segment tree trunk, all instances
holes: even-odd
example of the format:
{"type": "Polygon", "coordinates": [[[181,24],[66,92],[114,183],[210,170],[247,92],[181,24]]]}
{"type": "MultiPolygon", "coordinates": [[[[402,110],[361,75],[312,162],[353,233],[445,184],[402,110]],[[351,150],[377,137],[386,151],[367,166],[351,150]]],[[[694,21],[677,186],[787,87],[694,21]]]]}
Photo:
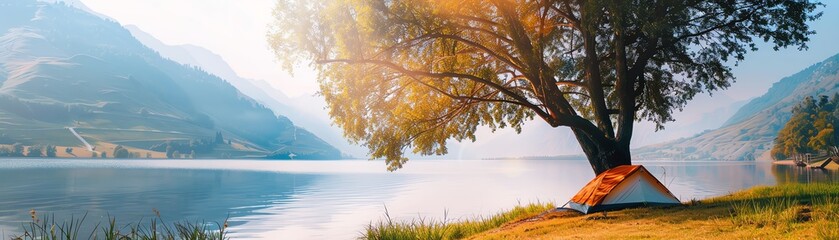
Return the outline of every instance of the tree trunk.
{"type": "Polygon", "coordinates": [[[629,148],[629,144],[622,144],[616,141],[598,142],[594,141],[587,135],[581,131],[577,130],[573,130],[578,141],[591,165],[591,166],[596,176],[597,175],[605,171],[618,166],[631,164],[631,157],[629,148]]]}

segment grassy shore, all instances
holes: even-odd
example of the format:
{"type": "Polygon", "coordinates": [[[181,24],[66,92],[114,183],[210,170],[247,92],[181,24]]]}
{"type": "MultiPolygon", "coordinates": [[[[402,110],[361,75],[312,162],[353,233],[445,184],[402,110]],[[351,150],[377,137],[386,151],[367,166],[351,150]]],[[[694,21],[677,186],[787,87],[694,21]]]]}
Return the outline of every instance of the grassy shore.
{"type": "Polygon", "coordinates": [[[385,219],[378,222],[369,224],[365,230],[362,239],[459,239],[474,235],[503,225],[507,223],[540,214],[555,208],[554,204],[548,203],[544,204],[540,203],[537,203],[524,206],[519,206],[508,211],[484,218],[470,219],[458,221],[450,221],[445,218],[441,220],[427,219],[420,218],[409,222],[398,222],[393,220],[386,212],[385,219]]]}
{"type": "Polygon", "coordinates": [[[370,239],[578,239],[768,239],[839,239],[839,185],[823,184],[790,184],[771,187],[757,187],[725,196],[689,202],[682,206],[665,208],[643,208],[585,215],[573,212],[546,210],[554,207],[544,204],[536,204],[514,209],[489,218],[457,222],[426,220],[397,223],[387,220],[368,226],[363,238],[370,239]],[[506,219],[501,223],[497,219],[506,219]]]}
{"type": "MultiPolygon", "coordinates": [[[[125,225],[118,225],[115,218],[109,218],[107,223],[98,223],[89,230],[83,230],[90,227],[86,221],[87,215],[58,221],[46,214],[39,217],[33,209],[30,213],[32,220],[27,224],[23,224],[23,234],[7,236],[12,240],[76,240],[83,239],[94,240],[98,239],[109,240],[174,240],[178,239],[191,240],[222,240],[229,239],[226,232],[228,225],[227,221],[220,223],[190,222],[186,221],[167,224],[159,217],[125,225]]],[[[3,240],[7,237],[2,235],[3,240]]]]}
{"type": "MultiPolygon", "coordinates": [[[[771,162],[775,165],[777,165],[796,166],[794,161],[792,160],[780,160],[771,162]]],[[[833,171],[839,170],[839,164],[835,163],[830,163],[825,166],[825,169],[830,170],[835,170],[833,171]]],[[[810,163],[809,165],[814,166],[818,166],[822,164],[825,160],[820,160],[822,161],[818,161],[810,163]]]]}

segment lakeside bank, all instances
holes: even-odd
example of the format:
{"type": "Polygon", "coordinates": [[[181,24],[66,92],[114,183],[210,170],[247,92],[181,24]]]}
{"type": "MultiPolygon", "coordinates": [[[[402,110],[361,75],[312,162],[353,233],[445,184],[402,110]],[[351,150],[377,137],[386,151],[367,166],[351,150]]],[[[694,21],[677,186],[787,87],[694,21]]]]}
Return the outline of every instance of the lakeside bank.
{"type": "MultiPolygon", "coordinates": [[[[777,161],[773,161],[772,163],[773,165],[792,166],[796,166],[794,160],[779,160],[777,161]]],[[[833,163],[831,163],[826,165],[824,169],[828,170],[839,171],[839,164],[833,163]]],[[[816,161],[809,164],[809,165],[816,166],[820,165],[827,160],[822,160],[820,161],[816,161]]]]}
{"type": "MultiPolygon", "coordinates": [[[[431,239],[637,239],[694,239],[698,238],[721,239],[839,239],[839,184],[790,184],[768,187],[756,187],[723,196],[700,200],[691,200],[680,206],[664,208],[640,208],[585,215],[576,212],[552,210],[520,216],[505,222],[494,228],[466,236],[452,233],[456,231],[458,222],[433,221],[425,220],[410,222],[371,225],[363,238],[370,239],[396,239],[407,235],[385,235],[391,233],[413,233],[414,238],[431,239]]],[[[478,220],[465,221],[472,225],[478,220]]],[[[497,215],[510,214],[506,212],[497,215]]]]}

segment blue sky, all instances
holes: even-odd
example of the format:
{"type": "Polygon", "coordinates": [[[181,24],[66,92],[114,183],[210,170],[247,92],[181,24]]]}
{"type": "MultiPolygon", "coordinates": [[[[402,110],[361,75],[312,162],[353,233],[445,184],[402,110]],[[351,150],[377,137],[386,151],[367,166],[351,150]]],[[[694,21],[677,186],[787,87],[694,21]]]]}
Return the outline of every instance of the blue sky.
{"type": "MultiPolygon", "coordinates": [[[[274,0],[222,1],[218,0],[79,0],[91,9],[115,19],[124,25],[135,25],[169,45],[190,44],[206,48],[222,56],[241,77],[266,80],[288,96],[311,96],[317,89],[314,72],[301,69],[291,76],[283,71],[275,61],[265,39],[267,27],[272,21],[271,12],[274,6],[274,0]]],[[[633,148],[692,135],[700,131],[696,126],[703,126],[700,121],[725,106],[761,95],[775,82],[839,52],[839,6],[833,6],[838,2],[828,2],[828,6],[821,9],[824,13],[822,19],[810,25],[818,32],[812,39],[809,50],[785,49],[776,52],[767,44],[759,44],[761,50],[747,54],[745,61],[733,67],[737,81],[727,90],[714,93],[713,98],[704,93],[688,104],[684,111],[675,115],[678,122],[667,125],[668,129],[655,133],[650,123],[639,123],[633,141],[633,148]]],[[[478,143],[457,144],[451,149],[452,154],[467,157],[497,156],[502,153],[493,153],[490,149],[519,149],[502,152],[508,156],[531,155],[546,155],[578,153],[579,148],[566,129],[546,129],[544,123],[532,122],[525,126],[525,132],[521,136],[505,130],[492,134],[488,132],[480,134],[478,143]],[[529,147],[535,140],[543,144],[529,147]],[[523,143],[518,147],[509,147],[517,143],[523,143]]]]}

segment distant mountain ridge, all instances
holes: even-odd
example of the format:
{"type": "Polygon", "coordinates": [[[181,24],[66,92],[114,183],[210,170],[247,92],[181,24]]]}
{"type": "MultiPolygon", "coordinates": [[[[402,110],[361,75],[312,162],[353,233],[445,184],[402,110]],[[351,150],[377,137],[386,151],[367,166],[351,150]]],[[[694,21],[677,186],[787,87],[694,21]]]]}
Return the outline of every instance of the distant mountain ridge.
{"type": "MultiPolygon", "coordinates": [[[[348,151],[362,154],[367,150],[350,143],[343,137],[341,129],[331,125],[329,116],[325,114],[325,110],[318,107],[326,104],[315,96],[301,96],[293,98],[286,96],[283,92],[276,89],[264,80],[246,78],[239,76],[221,56],[203,47],[188,44],[178,45],[169,45],[162,42],[150,34],[133,25],[128,25],[124,27],[139,41],[148,47],[159,52],[164,57],[182,64],[198,67],[221,77],[246,95],[277,113],[289,118],[297,125],[303,127],[321,137],[327,142],[343,151],[348,151]]],[[[344,156],[352,158],[352,154],[344,156]]]]}
{"type": "MultiPolygon", "coordinates": [[[[773,84],[766,94],[752,100],[746,105],[742,107],[730,118],[723,124],[723,127],[741,122],[763,110],[772,106],[783,100],[801,84],[807,80],[820,65],[816,64],[800,72],[784,78],[773,84]]],[[[831,61],[829,59],[825,61],[831,61]]]]}
{"type": "Polygon", "coordinates": [[[203,157],[256,157],[287,158],[291,155],[299,159],[337,159],[341,157],[339,151],[310,132],[295,126],[288,118],[277,115],[224,80],[201,69],[181,64],[164,58],[135,39],[128,31],[115,22],[64,4],[54,4],[29,0],[10,0],[0,3],[0,61],[0,140],[0,144],[19,142],[30,144],[50,144],[64,146],[78,146],[82,144],[64,128],[73,127],[89,141],[103,148],[116,145],[123,145],[139,151],[169,141],[179,141],[189,145],[200,139],[211,138],[217,133],[223,133],[227,141],[216,152],[208,153],[203,157]]]}
{"type": "Polygon", "coordinates": [[[792,107],[807,96],[831,95],[839,91],[839,53],[773,84],[766,94],[752,100],[741,108],[719,129],[706,131],[692,137],[680,139],[660,144],[642,147],[633,151],[634,159],[657,159],[661,158],[674,159],[738,160],[770,160],[769,151],[777,134],[786,122],[790,119],[792,107]]]}
{"type": "Polygon", "coordinates": [[[112,21],[116,21],[111,18],[102,14],[99,13],[92,10],[79,0],[38,0],[36,1],[41,2],[55,4],[61,4],[65,5],[82,10],[88,13],[107,20],[112,21]]]}
{"type": "Polygon", "coordinates": [[[287,115],[291,113],[290,107],[282,103],[290,101],[288,97],[279,92],[266,93],[265,87],[271,87],[266,85],[258,86],[254,83],[256,80],[245,79],[237,75],[233,69],[224,61],[222,57],[208,50],[198,46],[190,45],[178,45],[174,46],[163,43],[148,33],[133,25],[124,26],[138,41],[161,54],[161,56],[182,64],[202,68],[202,70],[208,71],[220,77],[235,87],[244,94],[269,107],[275,108],[278,114],[287,115]]]}

